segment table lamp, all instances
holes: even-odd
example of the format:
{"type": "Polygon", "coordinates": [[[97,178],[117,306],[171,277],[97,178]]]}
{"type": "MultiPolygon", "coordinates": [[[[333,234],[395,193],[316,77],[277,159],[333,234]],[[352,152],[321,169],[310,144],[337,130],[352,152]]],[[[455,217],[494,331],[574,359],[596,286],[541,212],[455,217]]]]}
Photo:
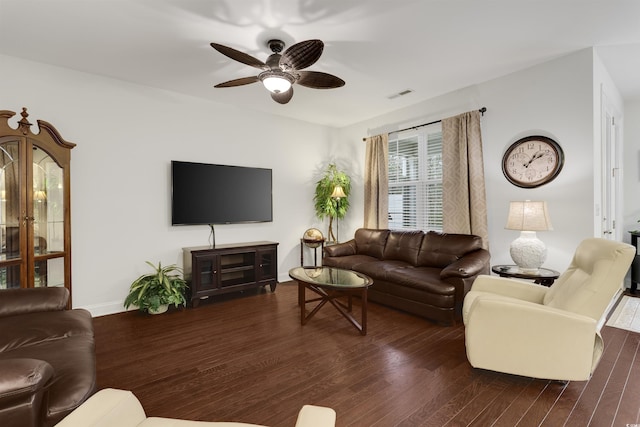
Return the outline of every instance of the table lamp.
{"type": "Polygon", "coordinates": [[[529,273],[536,273],[546,259],[547,251],[545,244],[537,238],[536,231],[544,231],[553,230],[547,210],[547,205],[545,201],[534,201],[526,200],[524,201],[514,201],[510,202],[509,212],[507,222],[505,228],[511,230],[521,230],[520,236],[511,243],[510,250],[510,254],[513,260],[522,272],[529,273]]]}

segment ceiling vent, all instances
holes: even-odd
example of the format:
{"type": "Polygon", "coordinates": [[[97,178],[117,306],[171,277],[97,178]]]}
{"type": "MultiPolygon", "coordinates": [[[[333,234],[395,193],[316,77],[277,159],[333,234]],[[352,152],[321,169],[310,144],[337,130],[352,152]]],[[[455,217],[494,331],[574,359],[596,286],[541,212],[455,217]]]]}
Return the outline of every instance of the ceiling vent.
{"type": "Polygon", "coordinates": [[[403,96],[407,95],[413,92],[413,90],[411,89],[405,89],[395,94],[388,96],[388,99],[394,99],[403,96]]]}

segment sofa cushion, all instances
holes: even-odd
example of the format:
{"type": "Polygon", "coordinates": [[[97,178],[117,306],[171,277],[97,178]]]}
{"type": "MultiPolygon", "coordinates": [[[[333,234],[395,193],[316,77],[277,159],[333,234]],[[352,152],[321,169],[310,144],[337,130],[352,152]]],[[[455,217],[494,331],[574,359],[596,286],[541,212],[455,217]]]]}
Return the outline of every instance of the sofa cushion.
{"type": "Polygon", "coordinates": [[[386,279],[402,286],[414,288],[432,294],[451,295],[455,294],[455,285],[441,280],[440,275],[441,270],[439,268],[427,267],[406,267],[404,268],[391,269],[387,272],[386,279]]]}
{"type": "Polygon", "coordinates": [[[409,300],[436,307],[449,309],[455,308],[455,292],[450,284],[439,282],[430,282],[432,284],[416,281],[412,283],[416,286],[408,286],[399,284],[395,282],[384,280],[379,280],[372,286],[371,290],[376,292],[394,296],[400,298],[409,300]],[[449,294],[440,292],[435,293],[429,292],[433,283],[440,283],[446,287],[451,286],[449,294]]]}
{"type": "Polygon", "coordinates": [[[356,243],[358,254],[371,256],[382,260],[385,245],[389,234],[389,230],[382,230],[361,228],[361,229],[356,230],[354,238],[356,243]]]}
{"type": "Polygon", "coordinates": [[[629,253],[634,250],[628,245],[624,245],[619,242],[595,238],[590,238],[581,242],[577,248],[569,266],[549,289],[544,298],[543,305],[590,317],[598,321],[605,314],[612,301],[620,290],[620,280],[613,280],[614,277],[625,277],[630,265],[625,261],[634,257],[629,253]]]}
{"type": "Polygon", "coordinates": [[[0,304],[0,317],[5,317],[33,312],[48,311],[57,311],[65,309],[69,296],[69,290],[63,287],[38,287],[36,288],[25,288],[3,289],[1,291],[2,304],[0,304]]]}
{"type": "Polygon", "coordinates": [[[323,265],[329,267],[333,267],[345,269],[355,269],[354,267],[365,263],[369,263],[373,261],[379,262],[379,259],[366,255],[349,255],[347,256],[325,257],[323,259],[323,265]]]}
{"type": "Polygon", "coordinates": [[[482,240],[479,236],[463,234],[449,234],[430,231],[425,234],[421,248],[418,256],[417,265],[420,266],[443,268],[459,259],[467,253],[482,248],[482,240]]]}
{"type": "Polygon", "coordinates": [[[370,277],[374,280],[374,286],[377,279],[386,279],[388,272],[399,268],[401,269],[408,266],[407,262],[396,260],[382,260],[384,261],[374,260],[367,262],[357,264],[351,268],[370,277]]]}
{"type": "Polygon", "coordinates": [[[389,233],[383,254],[383,260],[398,260],[406,262],[414,266],[417,265],[419,251],[421,247],[424,234],[421,230],[413,231],[404,231],[394,230],[389,233]]]}
{"type": "Polygon", "coordinates": [[[72,336],[93,336],[92,317],[88,311],[81,309],[69,310],[42,312],[36,312],[32,313],[0,318],[0,352],[6,352],[18,347],[35,345],[47,341],[51,341],[72,336]]]}

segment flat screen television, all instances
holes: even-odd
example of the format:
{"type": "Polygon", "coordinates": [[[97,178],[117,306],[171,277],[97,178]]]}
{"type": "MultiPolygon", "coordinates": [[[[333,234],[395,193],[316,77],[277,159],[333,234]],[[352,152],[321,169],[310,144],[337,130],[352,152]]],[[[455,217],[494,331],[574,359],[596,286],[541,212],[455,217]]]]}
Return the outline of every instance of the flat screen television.
{"type": "Polygon", "coordinates": [[[172,225],[204,225],[261,222],[272,222],[272,169],[200,163],[177,161],[172,161],[172,200],[171,205],[172,225]]]}

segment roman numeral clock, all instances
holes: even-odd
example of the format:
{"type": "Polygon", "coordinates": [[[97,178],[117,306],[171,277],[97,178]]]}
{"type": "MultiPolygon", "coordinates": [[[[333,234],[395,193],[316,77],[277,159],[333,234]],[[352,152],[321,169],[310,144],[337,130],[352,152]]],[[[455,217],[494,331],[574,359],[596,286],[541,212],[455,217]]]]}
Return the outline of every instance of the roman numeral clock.
{"type": "Polygon", "coordinates": [[[517,141],[510,146],[503,155],[503,161],[502,165],[503,173],[507,180],[518,187],[527,188],[534,188],[545,184],[551,181],[557,177],[562,169],[564,162],[564,154],[562,149],[558,143],[550,138],[542,136],[528,136],[517,141]]]}

